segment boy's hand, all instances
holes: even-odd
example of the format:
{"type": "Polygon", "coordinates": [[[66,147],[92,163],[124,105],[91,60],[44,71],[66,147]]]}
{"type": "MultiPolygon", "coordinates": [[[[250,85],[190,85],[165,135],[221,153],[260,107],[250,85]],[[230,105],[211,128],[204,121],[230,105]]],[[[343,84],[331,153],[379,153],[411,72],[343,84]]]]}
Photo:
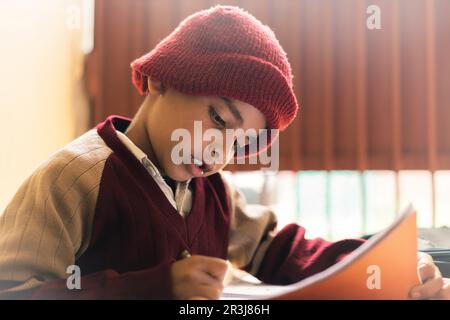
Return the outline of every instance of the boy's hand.
{"type": "Polygon", "coordinates": [[[422,252],[418,252],[418,270],[422,284],[415,287],[411,290],[410,295],[413,299],[450,299],[450,279],[446,278],[442,278],[440,271],[434,263],[432,257],[427,254],[422,252]]]}
{"type": "Polygon", "coordinates": [[[176,299],[218,299],[220,296],[223,289],[223,280],[228,269],[228,265],[226,261],[221,259],[197,255],[194,255],[184,259],[174,262],[171,267],[172,287],[173,294],[176,299]]]}

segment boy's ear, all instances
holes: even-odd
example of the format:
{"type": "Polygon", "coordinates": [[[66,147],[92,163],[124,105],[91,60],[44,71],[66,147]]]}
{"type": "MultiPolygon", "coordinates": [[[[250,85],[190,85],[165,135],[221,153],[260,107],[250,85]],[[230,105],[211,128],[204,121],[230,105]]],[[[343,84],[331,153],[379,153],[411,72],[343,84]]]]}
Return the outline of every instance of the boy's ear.
{"type": "Polygon", "coordinates": [[[163,95],[165,91],[165,89],[163,85],[162,85],[160,81],[150,79],[149,77],[147,81],[149,95],[150,94],[154,96],[163,95]]]}

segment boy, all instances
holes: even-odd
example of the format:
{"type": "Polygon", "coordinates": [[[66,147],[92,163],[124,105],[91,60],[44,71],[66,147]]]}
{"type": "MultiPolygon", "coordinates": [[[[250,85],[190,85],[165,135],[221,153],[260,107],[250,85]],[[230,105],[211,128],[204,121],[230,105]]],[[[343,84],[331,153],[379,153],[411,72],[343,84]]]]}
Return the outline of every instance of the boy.
{"type": "MultiPolygon", "coordinates": [[[[304,229],[293,224],[274,234],[275,214],[266,207],[248,205],[237,190],[221,176],[220,171],[243,146],[238,143],[217,144],[195,143],[187,162],[175,163],[173,133],[179,129],[194,132],[194,121],[201,121],[203,128],[223,133],[228,129],[285,129],[296,116],[298,105],[292,89],[292,74],[286,55],[270,29],[239,8],[228,6],[217,6],[190,16],[150,52],[132,63],[134,85],[146,98],[133,120],[115,116],[109,118],[56,153],[24,182],[0,219],[0,293],[2,298],[140,298],[215,299],[219,297],[227,267],[226,258],[238,267],[247,269],[265,282],[283,284],[295,282],[327,268],[358,247],[363,241],[356,238],[332,243],[320,239],[304,240],[304,229]],[[75,264],[81,272],[80,289],[69,290],[65,279],[75,264]],[[225,160],[207,163],[199,150],[206,147],[225,160]],[[192,255],[186,259],[179,259],[184,255],[192,255]]],[[[424,260],[421,276],[428,281],[414,290],[424,297],[445,297],[449,291],[431,260],[424,260]]],[[[235,139],[251,141],[239,134],[235,139]]],[[[259,148],[267,148],[275,137],[259,148]]]]}

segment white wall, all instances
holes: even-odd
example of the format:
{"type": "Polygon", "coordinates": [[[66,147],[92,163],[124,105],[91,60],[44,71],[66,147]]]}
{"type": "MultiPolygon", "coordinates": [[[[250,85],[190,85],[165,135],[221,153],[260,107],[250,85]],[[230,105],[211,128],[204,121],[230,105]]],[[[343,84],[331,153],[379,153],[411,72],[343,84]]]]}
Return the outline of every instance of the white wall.
{"type": "Polygon", "coordinates": [[[80,30],[68,23],[70,11],[69,6],[78,6],[80,1],[50,0],[18,0],[12,1],[0,0],[0,206],[0,215],[25,178],[43,161],[51,154],[74,138],[76,130],[74,103],[75,93],[74,89],[81,72],[82,58],[80,47],[80,30]]]}

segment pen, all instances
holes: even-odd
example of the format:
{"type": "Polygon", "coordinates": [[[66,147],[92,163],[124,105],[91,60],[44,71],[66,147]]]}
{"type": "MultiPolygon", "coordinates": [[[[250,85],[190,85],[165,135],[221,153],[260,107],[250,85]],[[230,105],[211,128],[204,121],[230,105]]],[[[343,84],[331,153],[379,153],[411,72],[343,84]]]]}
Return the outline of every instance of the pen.
{"type": "Polygon", "coordinates": [[[180,259],[182,259],[189,258],[191,255],[188,250],[183,250],[180,255],[180,259]]]}

